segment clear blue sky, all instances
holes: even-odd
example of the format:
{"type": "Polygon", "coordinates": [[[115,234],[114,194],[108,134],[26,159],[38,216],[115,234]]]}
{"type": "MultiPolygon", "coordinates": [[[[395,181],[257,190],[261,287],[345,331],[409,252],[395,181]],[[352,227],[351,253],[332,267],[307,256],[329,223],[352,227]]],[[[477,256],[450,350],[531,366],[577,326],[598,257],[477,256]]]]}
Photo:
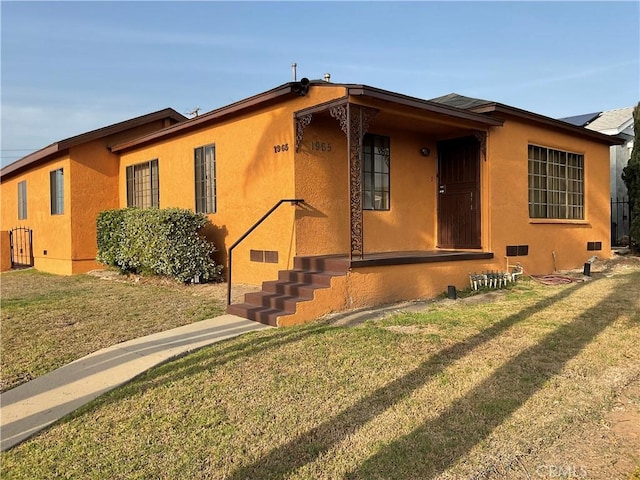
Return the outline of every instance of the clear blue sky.
{"type": "Polygon", "coordinates": [[[198,106],[205,112],[291,81],[291,62],[298,63],[298,77],[320,78],[328,71],[335,82],[360,83],[426,99],[452,92],[493,100],[555,118],[635,105],[640,98],[640,2],[166,2],[1,2],[2,52],[2,165],[58,140],[170,106],[183,114],[198,106]]]}

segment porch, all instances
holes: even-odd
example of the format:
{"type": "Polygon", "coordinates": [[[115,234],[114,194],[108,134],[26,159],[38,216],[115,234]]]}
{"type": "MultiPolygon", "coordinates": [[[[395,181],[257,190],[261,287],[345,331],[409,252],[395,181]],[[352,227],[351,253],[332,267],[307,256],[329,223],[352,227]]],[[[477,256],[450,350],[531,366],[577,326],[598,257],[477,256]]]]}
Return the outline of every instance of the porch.
{"type": "Polygon", "coordinates": [[[494,254],[486,251],[489,234],[483,226],[481,213],[486,204],[486,192],[480,188],[487,158],[487,139],[491,128],[502,125],[502,121],[417,99],[384,93],[373,89],[349,87],[346,96],[294,112],[295,154],[293,187],[296,203],[294,235],[287,239],[295,256],[279,274],[277,280],[264,282],[262,291],[247,295],[245,303],[230,306],[228,312],[261,322],[280,326],[306,322],[333,312],[366,306],[438,295],[450,284],[467,284],[469,272],[489,269],[494,254]]]}
{"type": "Polygon", "coordinates": [[[286,326],[310,321],[332,312],[343,311],[368,305],[382,304],[396,301],[433,297],[445,290],[447,285],[454,284],[461,286],[467,282],[469,271],[482,271],[483,263],[494,258],[493,252],[462,250],[425,250],[367,253],[353,259],[347,254],[311,256],[299,256],[294,258],[294,269],[279,272],[277,280],[263,282],[262,291],[246,294],[244,303],[229,305],[227,312],[273,326],[286,326]]]}
{"type": "Polygon", "coordinates": [[[328,265],[340,271],[344,268],[349,269],[368,267],[415,264],[472,260],[494,259],[494,253],[488,252],[465,250],[447,250],[439,249],[434,250],[395,251],[387,252],[366,253],[360,256],[351,258],[348,254],[305,256],[296,257],[293,264],[298,268],[313,270],[324,270],[328,265]]]}
{"type": "Polygon", "coordinates": [[[452,250],[430,250],[426,251],[387,252],[377,253],[366,253],[360,258],[355,258],[351,260],[351,268],[413,264],[475,260],[492,259],[495,255],[491,252],[452,250]]]}

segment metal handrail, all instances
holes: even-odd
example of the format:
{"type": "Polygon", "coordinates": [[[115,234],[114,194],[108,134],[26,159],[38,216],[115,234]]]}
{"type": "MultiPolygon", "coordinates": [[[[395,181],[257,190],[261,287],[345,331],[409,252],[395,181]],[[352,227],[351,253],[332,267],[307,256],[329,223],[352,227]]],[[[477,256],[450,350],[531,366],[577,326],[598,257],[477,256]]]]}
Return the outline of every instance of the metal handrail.
{"type": "Polygon", "coordinates": [[[228,251],[228,277],[227,300],[227,305],[231,304],[232,274],[232,251],[237,246],[251,233],[265,220],[282,204],[288,202],[292,204],[290,205],[296,206],[301,203],[305,203],[303,199],[283,199],[278,202],[266,213],[233,244],[231,246],[228,251]]]}

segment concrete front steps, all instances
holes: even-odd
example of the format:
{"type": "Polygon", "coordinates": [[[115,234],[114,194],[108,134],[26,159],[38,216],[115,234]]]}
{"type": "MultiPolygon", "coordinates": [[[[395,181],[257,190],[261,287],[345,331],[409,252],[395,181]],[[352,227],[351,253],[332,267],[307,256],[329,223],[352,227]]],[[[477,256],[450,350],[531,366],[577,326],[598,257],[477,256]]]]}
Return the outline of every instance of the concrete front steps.
{"type": "Polygon", "coordinates": [[[346,276],[349,266],[349,259],[342,256],[317,256],[313,257],[294,257],[294,270],[279,271],[278,280],[264,282],[261,291],[246,294],[244,303],[228,305],[226,312],[268,325],[275,326],[290,325],[310,320],[307,316],[313,316],[315,309],[310,305],[316,300],[329,299],[331,286],[335,283],[337,278],[346,276]]]}

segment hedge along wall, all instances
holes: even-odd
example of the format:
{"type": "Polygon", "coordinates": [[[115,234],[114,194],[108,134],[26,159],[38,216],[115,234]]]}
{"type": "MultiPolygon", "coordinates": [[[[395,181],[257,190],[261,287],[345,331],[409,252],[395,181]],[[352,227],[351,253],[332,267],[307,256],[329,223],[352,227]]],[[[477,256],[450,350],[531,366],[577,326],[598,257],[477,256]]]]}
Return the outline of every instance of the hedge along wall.
{"type": "Polygon", "coordinates": [[[215,250],[214,245],[208,242],[201,233],[202,228],[209,222],[205,215],[195,213],[189,210],[173,208],[165,209],[148,209],[129,208],[103,211],[98,215],[97,222],[98,262],[119,268],[122,272],[147,273],[168,276],[183,282],[198,280],[219,280],[222,266],[216,265],[210,256],[215,250]]]}

